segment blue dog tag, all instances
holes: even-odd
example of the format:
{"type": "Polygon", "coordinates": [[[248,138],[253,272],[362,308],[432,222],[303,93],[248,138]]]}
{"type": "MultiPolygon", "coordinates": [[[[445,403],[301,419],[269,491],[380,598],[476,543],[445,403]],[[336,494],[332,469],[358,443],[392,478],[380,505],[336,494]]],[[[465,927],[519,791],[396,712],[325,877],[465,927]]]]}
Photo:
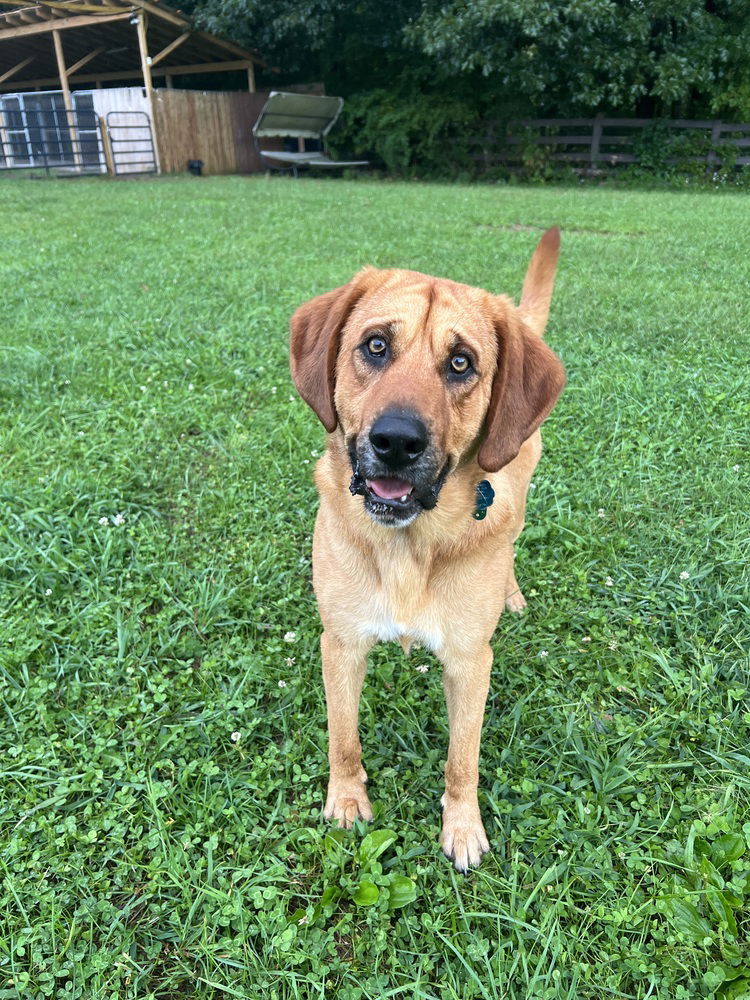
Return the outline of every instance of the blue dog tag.
{"type": "Polygon", "coordinates": [[[486,516],[487,509],[494,503],[495,492],[488,480],[483,480],[476,485],[475,511],[472,513],[475,520],[483,520],[486,516]]]}

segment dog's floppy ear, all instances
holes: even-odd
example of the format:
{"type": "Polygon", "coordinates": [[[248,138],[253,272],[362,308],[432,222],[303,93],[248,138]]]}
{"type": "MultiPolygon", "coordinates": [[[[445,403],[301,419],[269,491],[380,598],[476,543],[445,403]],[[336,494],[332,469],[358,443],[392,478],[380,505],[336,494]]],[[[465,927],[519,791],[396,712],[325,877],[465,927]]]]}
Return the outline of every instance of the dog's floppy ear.
{"type": "Polygon", "coordinates": [[[498,343],[498,359],[491,397],[485,421],[485,435],[477,457],[478,463],[484,471],[496,472],[515,458],[524,442],[537,430],[552,409],[565,384],[565,375],[562,363],[548,346],[526,327],[509,304],[500,300],[495,315],[495,327],[498,343]]]}
{"type": "Polygon", "coordinates": [[[533,255],[526,274],[519,310],[514,310],[508,299],[492,298],[489,307],[492,314],[498,345],[497,367],[485,423],[485,434],[477,459],[481,468],[489,472],[496,472],[515,458],[524,442],[542,423],[553,407],[565,383],[565,374],[561,361],[541,339],[547,321],[559,249],[559,230],[553,227],[544,234],[533,255]]]}
{"type": "Polygon", "coordinates": [[[367,288],[373,269],[365,269],[353,278],[349,283],[310,300],[298,308],[290,319],[290,362],[292,378],[300,395],[316,414],[328,432],[333,432],[337,425],[334,397],[335,369],[341,332],[352,310],[367,288]]]}

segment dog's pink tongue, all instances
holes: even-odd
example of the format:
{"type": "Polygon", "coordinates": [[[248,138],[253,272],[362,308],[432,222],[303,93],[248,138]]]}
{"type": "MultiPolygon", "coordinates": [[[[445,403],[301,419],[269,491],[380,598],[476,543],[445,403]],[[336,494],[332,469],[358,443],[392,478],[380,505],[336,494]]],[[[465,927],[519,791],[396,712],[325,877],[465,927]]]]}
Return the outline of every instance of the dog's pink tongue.
{"type": "Polygon", "coordinates": [[[396,478],[380,478],[382,479],[367,480],[368,487],[377,495],[384,499],[398,499],[411,493],[413,488],[411,484],[403,480],[396,478]]]}

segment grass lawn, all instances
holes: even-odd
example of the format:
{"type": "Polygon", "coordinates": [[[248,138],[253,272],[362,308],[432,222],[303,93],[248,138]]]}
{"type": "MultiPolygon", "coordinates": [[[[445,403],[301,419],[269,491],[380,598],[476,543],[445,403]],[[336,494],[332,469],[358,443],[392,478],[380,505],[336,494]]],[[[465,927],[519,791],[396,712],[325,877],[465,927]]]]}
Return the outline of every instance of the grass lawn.
{"type": "Polygon", "coordinates": [[[750,355],[747,195],[236,178],[34,182],[2,177],[0,183],[3,277],[0,326],[0,998],[222,998],[639,998],[750,997],[750,355]],[[569,385],[544,429],[546,452],[535,477],[516,570],[530,606],[525,618],[501,618],[480,768],[480,802],[493,851],[468,878],[458,875],[437,848],[447,726],[438,664],[421,650],[406,659],[394,643],[375,648],[363,701],[361,736],[376,818],[369,828],[331,835],[320,816],[327,772],[325,718],[309,557],[316,498],[310,475],[325,433],[293,391],[287,365],[287,317],[301,301],[347,280],[364,263],[406,266],[517,295],[538,230],[555,222],[563,228],[563,249],[548,338],[567,366],[569,385]]]}

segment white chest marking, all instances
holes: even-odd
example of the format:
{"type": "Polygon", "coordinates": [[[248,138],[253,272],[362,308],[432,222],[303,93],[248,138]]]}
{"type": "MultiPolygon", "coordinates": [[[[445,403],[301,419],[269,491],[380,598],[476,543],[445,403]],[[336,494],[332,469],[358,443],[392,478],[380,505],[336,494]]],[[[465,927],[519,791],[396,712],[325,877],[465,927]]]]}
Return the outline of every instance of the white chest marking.
{"type": "Polygon", "coordinates": [[[421,615],[408,622],[398,622],[383,608],[371,608],[371,616],[358,622],[358,632],[365,638],[374,638],[378,641],[399,641],[405,638],[436,653],[443,645],[444,639],[442,625],[429,614],[421,615]]]}

